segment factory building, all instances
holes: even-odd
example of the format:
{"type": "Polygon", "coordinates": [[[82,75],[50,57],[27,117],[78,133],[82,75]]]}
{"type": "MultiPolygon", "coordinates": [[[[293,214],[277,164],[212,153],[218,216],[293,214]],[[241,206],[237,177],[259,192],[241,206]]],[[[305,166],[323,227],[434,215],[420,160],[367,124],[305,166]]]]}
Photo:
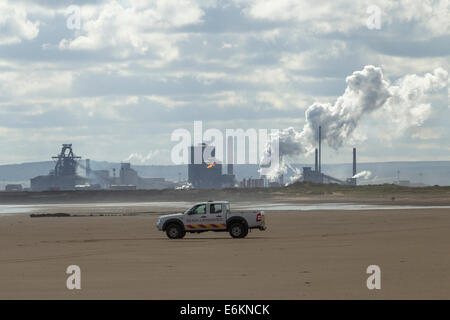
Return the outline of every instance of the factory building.
{"type": "Polygon", "coordinates": [[[23,189],[22,184],[7,184],[5,187],[5,191],[8,192],[19,192],[23,191],[23,189]]]}
{"type": "Polygon", "coordinates": [[[118,181],[119,179],[119,184],[114,184],[115,189],[126,186],[134,186],[134,189],[175,189],[175,183],[167,181],[163,178],[144,178],[139,176],[137,172],[131,168],[131,163],[121,163],[120,175],[118,181]]]}
{"type": "Polygon", "coordinates": [[[90,171],[90,176],[89,176],[91,183],[95,183],[99,185],[101,189],[105,189],[109,188],[112,182],[112,178],[111,178],[108,170],[94,170],[90,171]]]}
{"type": "Polygon", "coordinates": [[[139,177],[137,173],[134,169],[131,168],[131,164],[129,163],[121,163],[120,174],[119,178],[120,180],[120,184],[123,185],[133,185],[137,186],[140,184],[139,177]]]}
{"type": "Polygon", "coordinates": [[[239,187],[242,188],[262,188],[265,186],[264,179],[265,178],[251,179],[253,178],[245,179],[245,178],[239,183],[239,187]]]}
{"type": "Polygon", "coordinates": [[[217,189],[230,187],[234,187],[235,183],[235,176],[233,173],[233,165],[229,163],[227,166],[228,171],[227,174],[222,174],[222,165],[215,157],[215,147],[209,146],[205,143],[195,146],[191,146],[189,150],[189,155],[190,161],[188,165],[188,181],[194,188],[201,189],[217,189]],[[212,159],[204,159],[204,154],[210,154],[212,159]],[[195,163],[195,158],[199,159],[199,163],[195,163]]]}

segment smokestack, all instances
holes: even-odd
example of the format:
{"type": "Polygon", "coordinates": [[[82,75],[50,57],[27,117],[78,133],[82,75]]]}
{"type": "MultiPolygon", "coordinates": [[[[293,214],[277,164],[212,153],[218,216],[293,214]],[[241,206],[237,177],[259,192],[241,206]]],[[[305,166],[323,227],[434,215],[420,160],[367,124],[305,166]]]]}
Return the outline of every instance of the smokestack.
{"type": "Polygon", "coordinates": [[[227,142],[227,173],[230,175],[234,174],[233,173],[233,157],[234,159],[233,150],[234,150],[233,145],[233,141],[234,137],[233,136],[229,136],[227,142]]]}
{"type": "Polygon", "coordinates": [[[318,168],[319,174],[321,171],[321,126],[319,126],[319,152],[318,150],[319,154],[318,168]]]}
{"type": "Polygon", "coordinates": [[[266,175],[261,175],[260,178],[263,179],[263,187],[267,187],[267,179],[266,175]]]}
{"type": "Polygon", "coordinates": [[[318,169],[318,150],[316,147],[315,152],[315,170],[317,173],[318,169]]]}
{"type": "Polygon", "coordinates": [[[357,173],[356,164],[356,148],[353,148],[353,175],[354,177],[357,173]]]}
{"type": "Polygon", "coordinates": [[[91,173],[90,164],[90,159],[86,159],[85,162],[86,177],[89,177],[91,173]]]}

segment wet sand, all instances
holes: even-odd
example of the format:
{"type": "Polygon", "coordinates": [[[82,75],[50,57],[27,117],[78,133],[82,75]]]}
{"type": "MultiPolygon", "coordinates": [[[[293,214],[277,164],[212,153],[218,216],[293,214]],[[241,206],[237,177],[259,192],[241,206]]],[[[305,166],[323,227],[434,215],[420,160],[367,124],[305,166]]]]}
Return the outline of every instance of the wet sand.
{"type": "Polygon", "coordinates": [[[252,231],[246,239],[231,239],[227,233],[206,233],[187,236],[180,240],[170,240],[155,228],[157,216],[173,209],[165,207],[66,208],[62,205],[51,211],[85,215],[81,217],[61,217],[31,218],[25,213],[0,218],[0,299],[9,299],[209,299],[450,299],[450,209],[319,211],[266,211],[268,231],[252,231]],[[82,274],[81,290],[69,291],[66,287],[66,267],[74,264],[80,266],[82,274]],[[381,266],[381,290],[367,290],[366,285],[366,267],[373,264],[381,266]]]}

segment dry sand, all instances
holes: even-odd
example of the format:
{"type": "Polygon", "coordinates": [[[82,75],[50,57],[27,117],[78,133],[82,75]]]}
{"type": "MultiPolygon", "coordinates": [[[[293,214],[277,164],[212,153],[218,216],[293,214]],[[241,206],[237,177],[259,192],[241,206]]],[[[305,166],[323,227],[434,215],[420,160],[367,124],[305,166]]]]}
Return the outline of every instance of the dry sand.
{"type": "MultiPolygon", "coordinates": [[[[252,231],[246,239],[231,239],[227,233],[205,233],[198,235],[187,235],[183,240],[168,240],[163,232],[156,231],[157,211],[168,211],[168,208],[127,208],[127,214],[139,211],[139,215],[50,218],[30,218],[28,214],[0,217],[0,299],[76,299],[81,298],[112,299],[375,299],[386,298],[415,299],[450,299],[450,209],[352,211],[266,212],[268,228],[266,232],[252,231]],[[66,290],[66,267],[74,264],[80,266],[82,274],[82,289],[77,291],[66,290]],[[373,264],[381,266],[381,290],[369,291],[366,287],[366,267],[373,264]]],[[[78,209],[71,213],[108,213],[113,209],[78,209]]],[[[54,212],[69,212],[63,206],[54,212]]],[[[115,213],[125,211],[119,207],[114,209],[115,213]]]]}

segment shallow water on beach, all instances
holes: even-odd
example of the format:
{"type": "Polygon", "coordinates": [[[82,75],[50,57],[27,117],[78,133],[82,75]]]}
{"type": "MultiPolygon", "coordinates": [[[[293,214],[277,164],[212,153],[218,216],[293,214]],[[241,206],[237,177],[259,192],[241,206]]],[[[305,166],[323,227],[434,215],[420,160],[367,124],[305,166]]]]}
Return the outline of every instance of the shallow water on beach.
{"type": "Polygon", "coordinates": [[[263,203],[256,206],[234,206],[241,209],[251,209],[256,207],[260,210],[295,211],[302,211],[325,210],[383,210],[406,209],[429,209],[446,208],[450,208],[450,206],[423,206],[401,205],[380,205],[366,204],[344,203],[331,203],[309,204],[285,203],[263,203]]]}
{"type": "Polygon", "coordinates": [[[0,216],[3,216],[15,213],[26,213],[31,211],[32,210],[34,209],[28,207],[30,207],[31,206],[17,205],[0,205],[0,216]]]}
{"type": "MultiPolygon", "coordinates": [[[[344,203],[321,203],[313,204],[291,203],[263,203],[249,204],[237,203],[232,205],[232,209],[241,210],[291,211],[303,211],[326,210],[373,210],[418,209],[435,209],[450,208],[450,206],[423,206],[401,205],[384,205],[366,204],[344,203]]],[[[72,204],[41,204],[19,205],[0,205],[0,216],[23,213],[29,213],[37,210],[57,208],[97,208],[120,207],[164,207],[178,209],[185,209],[191,206],[192,202],[178,202],[133,202],[111,203],[94,203],[72,204]]]]}

